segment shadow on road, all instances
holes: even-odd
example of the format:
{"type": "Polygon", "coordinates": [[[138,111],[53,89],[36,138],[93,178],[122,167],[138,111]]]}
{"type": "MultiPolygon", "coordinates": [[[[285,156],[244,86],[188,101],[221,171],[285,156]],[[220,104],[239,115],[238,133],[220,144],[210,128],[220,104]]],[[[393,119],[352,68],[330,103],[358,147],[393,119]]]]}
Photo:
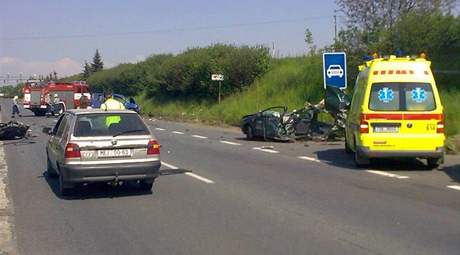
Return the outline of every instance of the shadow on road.
{"type": "MultiPolygon", "coordinates": [[[[112,186],[105,183],[92,183],[84,186],[82,185],[78,185],[72,195],[64,197],[60,195],[59,190],[59,184],[58,177],[52,177],[48,176],[46,171],[41,175],[36,178],[44,178],[50,187],[53,192],[58,198],[66,200],[88,199],[109,198],[123,197],[132,196],[149,195],[153,193],[152,191],[142,191],[137,183],[129,182],[125,183],[120,186],[112,186]]],[[[193,171],[182,169],[166,169],[164,170],[160,170],[160,176],[165,176],[181,174],[193,171]]],[[[155,184],[153,188],[155,188],[155,184]]]]}
{"type": "Polygon", "coordinates": [[[77,186],[72,194],[64,197],[60,195],[59,190],[59,183],[58,178],[48,176],[45,171],[42,176],[38,176],[38,178],[44,178],[50,187],[53,192],[58,198],[66,200],[98,199],[105,198],[112,198],[132,196],[150,195],[154,192],[150,191],[144,191],[139,188],[135,183],[126,183],[121,186],[114,187],[109,185],[105,183],[99,183],[89,184],[85,186],[81,185],[77,186]]]}
{"type": "MultiPolygon", "coordinates": [[[[386,159],[373,159],[370,166],[367,168],[372,168],[373,170],[392,171],[431,171],[423,161],[416,159],[407,159],[403,158],[399,159],[386,159]]],[[[354,161],[353,154],[347,154],[344,149],[327,149],[329,150],[319,151],[316,152],[318,159],[328,164],[338,167],[350,170],[365,170],[356,167],[354,161]]]]}
{"type": "Polygon", "coordinates": [[[321,150],[316,152],[317,156],[317,158],[321,161],[333,166],[341,168],[344,168],[348,170],[362,170],[355,167],[354,160],[352,155],[346,153],[344,149],[328,149],[324,150],[321,150]]]}
{"type": "Polygon", "coordinates": [[[452,165],[454,166],[450,166],[444,167],[440,170],[444,172],[454,181],[460,183],[460,165],[452,165]]]}
{"type": "Polygon", "coordinates": [[[17,146],[22,145],[28,145],[36,143],[35,141],[28,139],[17,139],[15,140],[1,140],[3,141],[2,146],[15,145],[17,146]]]}
{"type": "Polygon", "coordinates": [[[160,170],[160,176],[165,176],[172,175],[183,174],[188,172],[192,172],[191,170],[181,169],[163,169],[165,170],[160,170]]]}

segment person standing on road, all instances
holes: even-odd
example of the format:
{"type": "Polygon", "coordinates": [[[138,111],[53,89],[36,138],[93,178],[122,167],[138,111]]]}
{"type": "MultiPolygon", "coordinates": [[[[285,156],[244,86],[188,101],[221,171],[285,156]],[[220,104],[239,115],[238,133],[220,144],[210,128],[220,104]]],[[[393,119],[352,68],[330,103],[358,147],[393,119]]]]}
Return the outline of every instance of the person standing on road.
{"type": "Polygon", "coordinates": [[[53,116],[57,114],[58,115],[59,115],[63,112],[67,110],[66,109],[64,102],[61,101],[58,94],[54,94],[53,105],[53,116]]]}
{"type": "Polygon", "coordinates": [[[83,95],[80,99],[80,106],[76,109],[91,109],[92,107],[90,105],[90,101],[87,96],[83,95]]]}
{"type": "Polygon", "coordinates": [[[125,107],[122,102],[118,101],[119,100],[114,99],[112,95],[109,95],[106,100],[101,106],[100,109],[105,110],[125,110],[125,107]]]}
{"type": "Polygon", "coordinates": [[[10,117],[15,118],[15,116],[17,113],[19,117],[22,117],[19,110],[19,100],[18,96],[14,96],[13,100],[12,111],[12,116],[10,117]]]}

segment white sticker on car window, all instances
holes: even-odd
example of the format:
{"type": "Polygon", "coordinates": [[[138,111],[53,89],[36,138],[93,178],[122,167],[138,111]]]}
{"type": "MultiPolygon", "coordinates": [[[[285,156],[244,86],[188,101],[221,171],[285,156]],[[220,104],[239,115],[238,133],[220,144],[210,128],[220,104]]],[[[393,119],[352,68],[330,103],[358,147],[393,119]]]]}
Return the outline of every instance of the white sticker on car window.
{"type": "Polygon", "coordinates": [[[426,94],[424,89],[419,87],[415,88],[411,91],[411,96],[412,100],[416,102],[417,103],[421,103],[425,101],[426,99],[426,94]]]}
{"type": "Polygon", "coordinates": [[[385,88],[380,89],[378,93],[378,98],[381,102],[388,103],[394,100],[394,94],[393,90],[387,87],[383,87],[385,88]]]}

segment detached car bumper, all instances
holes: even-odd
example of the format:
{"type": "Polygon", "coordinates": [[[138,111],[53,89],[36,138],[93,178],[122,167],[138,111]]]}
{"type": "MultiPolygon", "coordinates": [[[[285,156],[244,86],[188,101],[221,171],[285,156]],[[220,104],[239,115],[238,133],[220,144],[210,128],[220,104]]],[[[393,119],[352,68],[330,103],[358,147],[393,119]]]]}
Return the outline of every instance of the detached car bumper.
{"type": "Polygon", "coordinates": [[[445,151],[443,147],[439,147],[433,151],[407,151],[403,150],[399,151],[396,150],[382,151],[371,150],[367,147],[362,146],[358,146],[357,149],[360,154],[368,158],[424,158],[440,158],[444,157],[444,153],[445,151]]]}
{"type": "Polygon", "coordinates": [[[140,180],[153,179],[159,176],[159,170],[161,166],[160,161],[151,161],[149,162],[114,164],[98,164],[90,165],[72,164],[62,165],[60,168],[66,182],[71,183],[92,182],[119,181],[140,180]]]}

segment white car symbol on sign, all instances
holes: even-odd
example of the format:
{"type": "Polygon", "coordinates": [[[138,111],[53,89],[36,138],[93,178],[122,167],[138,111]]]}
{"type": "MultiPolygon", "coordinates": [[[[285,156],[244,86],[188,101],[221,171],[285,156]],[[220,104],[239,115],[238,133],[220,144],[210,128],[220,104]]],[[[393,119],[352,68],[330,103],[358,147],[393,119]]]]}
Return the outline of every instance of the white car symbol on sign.
{"type": "Polygon", "coordinates": [[[327,70],[327,77],[330,78],[334,76],[339,76],[341,79],[344,75],[344,72],[341,66],[339,65],[330,65],[327,70]]]}

